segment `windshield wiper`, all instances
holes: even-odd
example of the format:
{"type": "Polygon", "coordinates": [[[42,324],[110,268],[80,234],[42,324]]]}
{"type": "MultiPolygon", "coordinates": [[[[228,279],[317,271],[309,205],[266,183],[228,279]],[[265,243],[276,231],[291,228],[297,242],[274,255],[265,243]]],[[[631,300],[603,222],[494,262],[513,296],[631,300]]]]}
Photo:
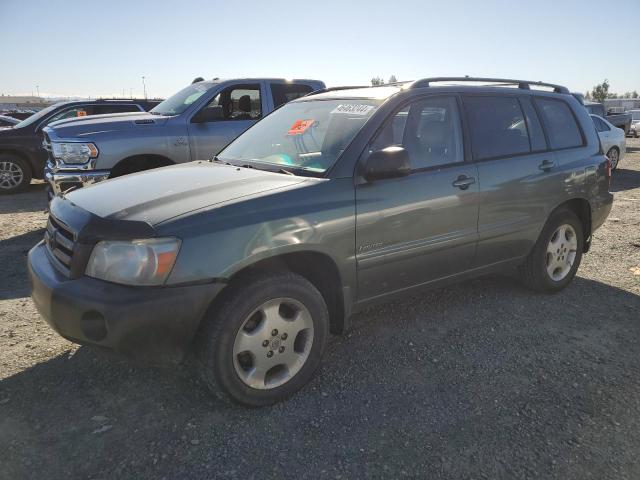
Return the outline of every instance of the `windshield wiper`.
{"type": "Polygon", "coordinates": [[[281,173],[289,175],[294,176],[296,175],[292,172],[284,168],[280,168],[277,170],[280,174],[281,173]]]}

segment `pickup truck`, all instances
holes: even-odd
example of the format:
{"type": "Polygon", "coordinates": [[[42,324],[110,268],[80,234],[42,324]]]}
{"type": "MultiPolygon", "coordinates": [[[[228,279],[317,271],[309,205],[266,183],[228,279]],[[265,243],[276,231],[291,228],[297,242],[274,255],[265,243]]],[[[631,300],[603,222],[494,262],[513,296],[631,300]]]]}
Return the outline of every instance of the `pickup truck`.
{"type": "Polygon", "coordinates": [[[43,135],[42,130],[48,123],[68,118],[84,118],[88,116],[127,112],[143,112],[149,110],[159,104],[160,100],[126,99],[98,99],[59,102],[30,115],[11,127],[0,130],[0,194],[10,194],[17,193],[27,188],[32,178],[42,179],[47,156],[42,147],[43,135]]]}
{"type": "Polygon", "coordinates": [[[158,105],[149,112],[110,115],[92,119],[75,119],[56,122],[44,129],[44,145],[49,157],[45,170],[49,198],[68,190],[127,174],[190,161],[209,159],[265,115],[289,101],[326,87],[323,82],[315,80],[290,80],[267,78],[244,78],[242,79],[201,81],[189,85],[158,105]]]}
{"type": "Polygon", "coordinates": [[[640,134],[640,110],[629,110],[628,112],[632,117],[632,121],[631,128],[628,134],[637,139],[640,134]]]}
{"type": "Polygon", "coordinates": [[[632,121],[631,115],[627,113],[619,114],[610,113],[605,110],[605,106],[601,103],[591,102],[584,102],[584,106],[590,114],[599,116],[606,119],[610,123],[616,127],[625,131],[625,135],[629,133],[632,121]]]}

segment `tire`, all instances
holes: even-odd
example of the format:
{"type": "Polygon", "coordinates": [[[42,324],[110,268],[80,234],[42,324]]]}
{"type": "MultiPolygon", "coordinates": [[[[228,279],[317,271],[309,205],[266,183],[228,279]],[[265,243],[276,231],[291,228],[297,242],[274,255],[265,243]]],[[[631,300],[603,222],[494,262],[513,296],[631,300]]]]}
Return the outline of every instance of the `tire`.
{"type": "Polygon", "coordinates": [[[607,151],[606,155],[611,161],[611,170],[613,171],[617,169],[619,162],[620,150],[616,147],[612,147],[607,151]]]}
{"type": "Polygon", "coordinates": [[[14,194],[24,191],[30,183],[32,178],[31,169],[28,163],[20,157],[12,154],[0,154],[0,194],[14,194]]]}
{"type": "MultiPolygon", "coordinates": [[[[584,232],[582,222],[571,210],[561,209],[556,211],[550,216],[532,250],[520,268],[520,275],[525,285],[535,291],[543,293],[555,293],[565,288],[573,280],[581,261],[584,245],[584,232]],[[567,239],[570,235],[564,237],[556,235],[563,226],[569,226],[575,237],[572,241],[567,239]],[[564,269],[570,262],[570,266],[565,273],[564,269]],[[550,270],[554,270],[555,277],[551,275],[550,270]],[[549,254],[549,250],[553,251],[553,255],[549,254]],[[553,268],[557,265],[558,269],[553,268]]],[[[569,228],[564,231],[570,233],[569,228]]]]}
{"type": "Polygon", "coordinates": [[[229,287],[230,291],[225,294],[218,308],[214,308],[205,316],[198,340],[199,375],[214,395],[223,392],[235,402],[252,407],[274,404],[287,398],[299,390],[309,381],[320,364],[327,340],[329,329],[328,309],[320,292],[305,278],[289,272],[260,273],[250,280],[229,287]]]}

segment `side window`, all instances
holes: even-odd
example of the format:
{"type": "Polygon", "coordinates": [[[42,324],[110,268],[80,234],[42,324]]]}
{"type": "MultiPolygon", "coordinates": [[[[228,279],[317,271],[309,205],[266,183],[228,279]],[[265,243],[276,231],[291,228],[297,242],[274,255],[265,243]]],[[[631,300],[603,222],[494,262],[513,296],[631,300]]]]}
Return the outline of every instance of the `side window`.
{"type": "Polygon", "coordinates": [[[452,97],[436,97],[414,102],[394,115],[383,127],[371,145],[370,151],[375,151],[393,145],[401,145],[409,152],[412,169],[426,168],[455,163],[464,161],[461,125],[456,99],[452,97]]]}
{"type": "Polygon", "coordinates": [[[593,121],[597,131],[602,132],[609,131],[610,129],[600,118],[592,116],[593,121]]]}
{"type": "Polygon", "coordinates": [[[227,88],[214,97],[205,108],[213,108],[221,107],[223,115],[222,120],[256,120],[261,118],[262,114],[262,110],[260,88],[260,84],[250,84],[248,85],[238,85],[227,88]]]}
{"type": "Polygon", "coordinates": [[[517,98],[508,96],[469,96],[464,98],[465,107],[467,114],[473,149],[474,159],[479,160],[520,154],[529,152],[530,148],[526,125],[523,113],[517,98]]]}
{"type": "Polygon", "coordinates": [[[525,97],[520,99],[522,108],[524,113],[527,126],[531,149],[534,152],[546,150],[548,148],[540,121],[530,99],[525,97]]]}
{"type": "Polygon", "coordinates": [[[277,108],[282,105],[295,99],[303,96],[313,91],[312,87],[308,85],[296,84],[286,84],[272,83],[270,87],[274,103],[274,107],[277,108]]]}
{"type": "Polygon", "coordinates": [[[89,106],[79,106],[65,110],[54,115],[47,123],[50,123],[59,120],[71,118],[82,117],[87,116],[93,114],[93,108],[89,106]]]}
{"type": "Polygon", "coordinates": [[[543,98],[538,98],[534,100],[541,114],[542,120],[547,131],[552,149],[559,149],[577,147],[584,145],[580,130],[572,113],[569,106],[563,101],[543,98]]]}
{"type": "Polygon", "coordinates": [[[95,105],[93,114],[106,114],[115,113],[136,112],[140,111],[139,107],[133,104],[117,105],[112,105],[106,104],[104,105],[95,105]]]}

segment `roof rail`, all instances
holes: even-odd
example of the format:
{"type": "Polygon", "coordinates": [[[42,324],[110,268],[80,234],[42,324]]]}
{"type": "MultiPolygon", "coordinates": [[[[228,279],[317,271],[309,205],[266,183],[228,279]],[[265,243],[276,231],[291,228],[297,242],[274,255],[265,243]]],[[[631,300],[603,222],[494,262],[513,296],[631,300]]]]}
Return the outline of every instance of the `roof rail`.
{"type": "Polygon", "coordinates": [[[331,87],[318,90],[309,93],[305,95],[305,97],[328,92],[335,91],[352,89],[369,88],[371,87],[369,86],[364,86],[361,85],[357,86],[345,86],[331,87]]]}
{"type": "Polygon", "coordinates": [[[449,82],[453,81],[458,82],[479,82],[494,83],[498,86],[510,86],[517,85],[517,88],[529,90],[531,86],[540,86],[553,88],[553,91],[557,93],[570,94],[569,90],[564,86],[538,81],[534,81],[507,79],[496,78],[474,77],[464,76],[466,77],[440,77],[424,78],[413,82],[409,88],[424,88],[429,87],[431,83],[442,82],[449,82]]]}

